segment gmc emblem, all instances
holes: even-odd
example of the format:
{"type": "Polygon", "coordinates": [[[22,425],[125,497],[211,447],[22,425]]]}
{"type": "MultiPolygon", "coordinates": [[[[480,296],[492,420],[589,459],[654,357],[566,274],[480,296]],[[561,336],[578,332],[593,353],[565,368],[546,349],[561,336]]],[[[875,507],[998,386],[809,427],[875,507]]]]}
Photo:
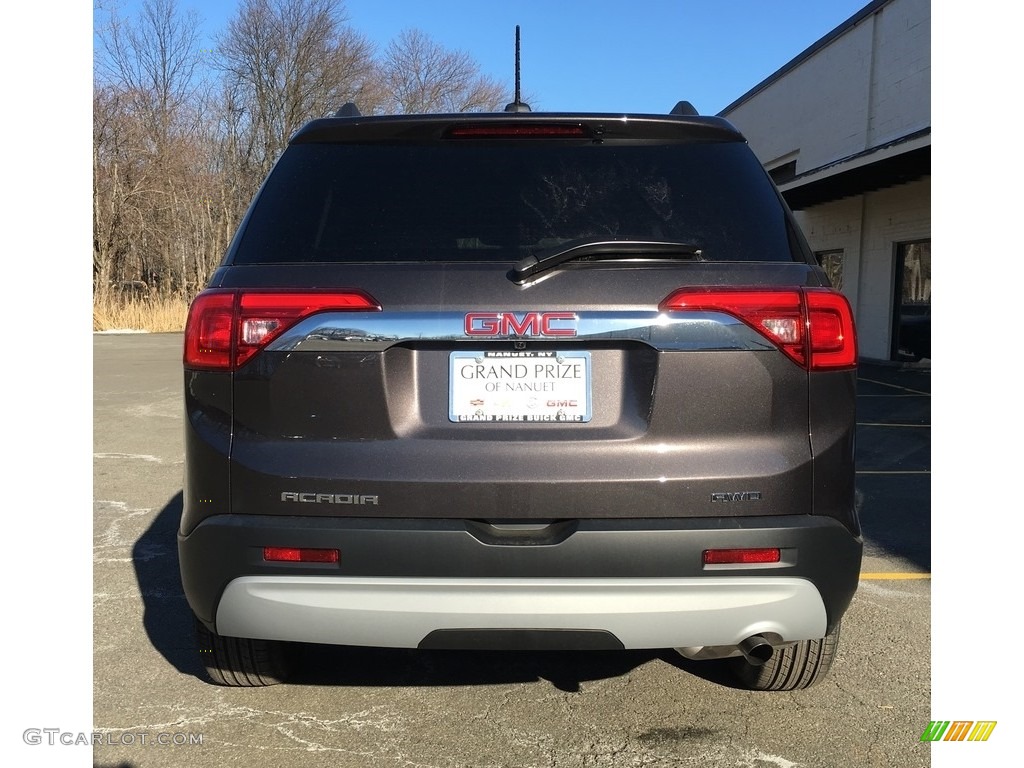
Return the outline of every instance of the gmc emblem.
{"type": "Polygon", "coordinates": [[[577,318],[574,312],[529,312],[525,313],[503,312],[476,312],[465,314],[465,335],[470,336],[530,336],[573,337],[577,335],[576,324],[577,318]]]}

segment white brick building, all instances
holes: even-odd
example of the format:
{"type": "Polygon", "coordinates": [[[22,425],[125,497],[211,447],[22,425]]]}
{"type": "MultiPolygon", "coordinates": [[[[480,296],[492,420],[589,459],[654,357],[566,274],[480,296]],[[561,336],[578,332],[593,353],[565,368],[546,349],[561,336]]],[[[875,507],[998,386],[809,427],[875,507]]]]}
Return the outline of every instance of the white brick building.
{"type": "Polygon", "coordinates": [[[930,0],[875,0],[719,113],[737,125],[779,186],[819,259],[853,304],[859,328],[861,358],[876,360],[930,358],[931,187],[930,0]]]}

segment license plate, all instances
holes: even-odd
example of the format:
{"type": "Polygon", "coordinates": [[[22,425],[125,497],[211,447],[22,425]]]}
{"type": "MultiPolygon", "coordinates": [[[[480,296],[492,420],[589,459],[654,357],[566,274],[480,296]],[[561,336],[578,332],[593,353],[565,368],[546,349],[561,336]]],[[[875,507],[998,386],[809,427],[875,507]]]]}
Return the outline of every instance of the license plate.
{"type": "Polygon", "coordinates": [[[584,423],[591,421],[591,366],[590,351],[554,352],[488,352],[456,351],[450,353],[449,418],[452,422],[571,422],[584,423]]]}

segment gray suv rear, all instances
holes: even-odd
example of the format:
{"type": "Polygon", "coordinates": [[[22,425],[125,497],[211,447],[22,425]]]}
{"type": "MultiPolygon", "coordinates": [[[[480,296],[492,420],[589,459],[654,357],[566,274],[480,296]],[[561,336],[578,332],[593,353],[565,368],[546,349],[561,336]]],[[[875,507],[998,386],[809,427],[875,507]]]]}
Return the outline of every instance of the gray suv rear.
{"type": "Polygon", "coordinates": [[[854,504],[855,333],[849,305],[818,268],[788,208],[740,134],[724,119],[692,115],[515,114],[367,117],[315,119],[296,134],[263,185],[208,287],[192,305],[185,337],[186,471],[179,548],[184,591],[197,620],[201,658],[215,683],[250,686],[282,681],[298,642],[415,648],[566,649],[675,648],[691,659],[727,659],[745,686],[788,691],[815,683],[832,665],[842,617],[857,587],[862,545],[854,504]]]}

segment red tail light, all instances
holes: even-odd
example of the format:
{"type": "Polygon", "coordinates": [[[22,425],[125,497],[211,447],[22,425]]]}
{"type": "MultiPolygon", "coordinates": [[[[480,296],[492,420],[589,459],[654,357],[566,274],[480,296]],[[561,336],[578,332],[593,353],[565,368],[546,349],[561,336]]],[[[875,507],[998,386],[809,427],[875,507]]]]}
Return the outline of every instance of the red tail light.
{"type": "Polygon", "coordinates": [[[809,337],[812,365],[814,370],[853,368],[857,362],[856,336],[851,306],[845,296],[829,289],[803,289],[808,309],[809,337]]]}
{"type": "Polygon", "coordinates": [[[380,311],[380,304],[362,291],[250,291],[231,289],[210,289],[199,294],[191,305],[185,331],[184,364],[186,368],[234,371],[288,328],[307,316],[323,311],[380,311]]]}
{"type": "Polygon", "coordinates": [[[799,287],[776,289],[714,288],[682,288],[669,295],[660,305],[660,311],[706,311],[723,312],[739,319],[766,337],[795,362],[808,370],[828,370],[851,369],[857,365],[856,338],[852,310],[846,298],[832,289],[799,287]]]}

